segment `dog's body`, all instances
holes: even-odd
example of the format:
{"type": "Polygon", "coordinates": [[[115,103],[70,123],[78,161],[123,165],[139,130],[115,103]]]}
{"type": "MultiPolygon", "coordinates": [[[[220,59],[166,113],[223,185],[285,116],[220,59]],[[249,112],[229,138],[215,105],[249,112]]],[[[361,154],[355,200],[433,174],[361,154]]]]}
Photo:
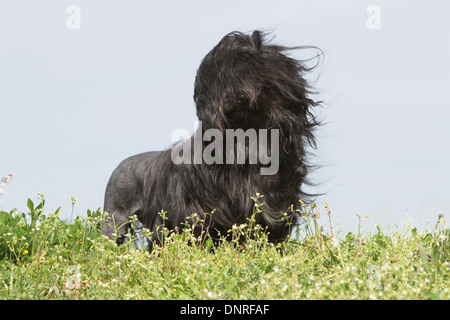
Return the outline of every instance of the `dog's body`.
{"type": "MultiPolygon", "coordinates": [[[[220,163],[173,163],[173,149],[136,155],[123,161],[112,174],[106,190],[104,210],[113,218],[104,225],[103,233],[111,238],[117,232],[117,242],[121,242],[128,227],[117,228],[125,224],[134,213],[141,223],[153,233],[152,240],[157,243],[161,242],[162,210],[167,212],[164,226],[171,230],[181,226],[194,212],[201,218],[205,218],[204,213],[214,212],[210,217],[209,232],[214,239],[226,235],[233,225],[245,223],[253,213],[255,204],[251,197],[261,194],[262,212],[255,221],[268,229],[270,241],[276,242],[284,240],[289,234],[289,223],[295,223],[299,197],[307,196],[301,189],[309,169],[306,163],[306,145],[316,146],[312,128],[319,125],[309,108],[318,104],[308,97],[308,85],[301,75],[308,70],[298,61],[282,54],[290,48],[265,43],[262,34],[256,30],[251,36],[236,32],[228,34],[203,60],[196,77],[194,98],[197,109],[197,115],[202,124],[200,135],[211,129],[217,129],[223,136],[223,141],[234,144],[237,148],[242,147],[226,136],[226,131],[232,129],[278,130],[279,136],[278,142],[269,138],[266,145],[258,141],[259,155],[263,150],[269,155],[274,145],[280,150],[276,174],[262,175],[260,170],[268,165],[262,161],[230,164],[220,163]]],[[[192,161],[195,157],[194,136],[188,142],[192,152],[192,161]]],[[[202,151],[213,142],[207,140],[201,142],[202,151]]],[[[249,159],[249,148],[245,146],[245,160],[249,159]]]]}

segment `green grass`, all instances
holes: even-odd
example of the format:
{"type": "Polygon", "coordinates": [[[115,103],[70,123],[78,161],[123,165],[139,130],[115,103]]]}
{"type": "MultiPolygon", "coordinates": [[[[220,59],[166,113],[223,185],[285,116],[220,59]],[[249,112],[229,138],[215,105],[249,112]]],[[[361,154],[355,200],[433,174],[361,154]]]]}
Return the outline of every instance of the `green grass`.
{"type": "MultiPolygon", "coordinates": [[[[48,214],[44,211],[45,199],[41,195],[36,206],[30,199],[27,214],[16,211],[0,212],[0,299],[450,299],[450,255],[449,232],[442,216],[431,230],[419,231],[413,227],[390,228],[389,232],[380,229],[374,234],[349,234],[339,239],[319,225],[319,208],[305,205],[303,214],[310,225],[307,235],[298,240],[274,246],[269,243],[266,235],[252,219],[247,224],[233,228],[233,241],[214,245],[208,237],[195,238],[190,228],[186,228],[179,234],[168,234],[164,245],[151,252],[134,249],[131,240],[121,247],[101,235],[101,222],[104,215],[100,210],[87,212],[87,218],[76,217],[70,224],[59,217],[60,210],[48,214]],[[242,234],[248,238],[243,246],[237,242],[242,234]]],[[[195,224],[201,225],[203,221],[196,219],[195,224]]]]}

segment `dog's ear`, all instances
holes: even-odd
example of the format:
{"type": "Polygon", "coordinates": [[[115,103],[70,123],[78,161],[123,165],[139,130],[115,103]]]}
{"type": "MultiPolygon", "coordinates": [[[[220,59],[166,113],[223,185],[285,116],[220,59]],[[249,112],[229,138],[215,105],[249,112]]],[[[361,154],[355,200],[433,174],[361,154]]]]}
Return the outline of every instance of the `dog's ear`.
{"type": "Polygon", "coordinates": [[[252,39],[255,46],[258,51],[260,50],[263,40],[263,36],[261,31],[257,30],[255,30],[252,35],[252,39]]]}

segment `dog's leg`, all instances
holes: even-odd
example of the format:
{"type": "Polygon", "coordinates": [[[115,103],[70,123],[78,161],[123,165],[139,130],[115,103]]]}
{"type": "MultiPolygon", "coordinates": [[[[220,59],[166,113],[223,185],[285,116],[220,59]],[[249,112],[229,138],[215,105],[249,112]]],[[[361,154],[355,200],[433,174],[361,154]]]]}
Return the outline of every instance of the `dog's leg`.
{"type": "Polygon", "coordinates": [[[116,209],[109,209],[109,211],[105,210],[108,214],[104,223],[103,227],[102,234],[113,240],[115,239],[117,244],[122,244],[125,239],[124,235],[127,233],[130,226],[129,222],[132,215],[129,212],[116,209]],[[112,214],[108,213],[112,211],[112,214]]]}
{"type": "Polygon", "coordinates": [[[102,233],[111,239],[115,239],[118,244],[122,243],[125,235],[130,227],[130,218],[135,214],[139,217],[142,207],[142,198],[143,178],[144,174],[139,171],[142,155],[137,155],[124,160],[113,172],[107,186],[105,194],[104,210],[109,214],[104,223],[102,233]]]}
{"type": "MultiPolygon", "coordinates": [[[[133,233],[141,228],[143,207],[143,188],[146,171],[157,153],[152,152],[139,154],[126,159],[114,170],[108,183],[105,194],[104,210],[109,214],[104,223],[102,233],[112,239],[116,239],[117,244],[121,244],[125,239],[124,235],[127,233],[129,228],[133,228],[133,233]],[[136,215],[139,220],[132,225],[129,222],[133,215],[136,215]]],[[[145,243],[141,243],[138,247],[145,243]]]]}
{"type": "Polygon", "coordinates": [[[144,227],[142,223],[138,220],[139,221],[134,222],[132,227],[134,236],[135,237],[134,241],[134,245],[137,249],[142,250],[146,247],[149,247],[149,242],[147,238],[143,236],[142,228],[144,227]]]}

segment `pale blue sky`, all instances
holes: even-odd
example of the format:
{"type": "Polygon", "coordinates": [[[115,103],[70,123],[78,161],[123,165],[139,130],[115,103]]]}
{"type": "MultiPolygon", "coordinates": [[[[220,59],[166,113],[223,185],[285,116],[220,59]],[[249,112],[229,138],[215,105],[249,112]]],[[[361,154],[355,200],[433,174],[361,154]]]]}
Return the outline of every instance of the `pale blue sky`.
{"type": "Polygon", "coordinates": [[[145,151],[163,149],[171,144],[171,133],[178,128],[192,129],[196,118],[192,96],[195,73],[203,56],[228,32],[260,29],[273,32],[274,42],[286,45],[316,45],[325,51],[325,61],[312,77],[317,78],[318,99],[326,101],[319,114],[329,123],[318,131],[319,143],[316,161],[325,166],[313,174],[313,181],[325,181],[312,191],[328,193],[318,199],[320,205],[326,200],[331,208],[335,224],[340,224],[343,232],[355,231],[357,227],[356,213],[373,217],[363,224],[370,231],[375,223],[385,227],[391,221],[403,225],[409,216],[420,229],[429,221],[435,222],[439,213],[450,216],[450,104],[448,94],[450,83],[450,22],[447,16],[450,11],[450,2],[446,1],[183,1],[92,0],[86,1],[36,1],[0,0],[0,176],[15,171],[16,177],[5,189],[0,210],[9,210],[14,207],[25,210],[28,196],[36,200],[38,191],[47,194],[47,210],[51,211],[62,205],[64,217],[70,216],[70,196],[79,197],[75,215],[102,206],[105,186],[112,171],[124,157],[145,151]],[[69,30],[66,25],[68,5],[78,5],[81,10],[81,30],[69,30]],[[366,25],[368,5],[378,5],[381,10],[381,30],[369,30],[366,25]]]}

